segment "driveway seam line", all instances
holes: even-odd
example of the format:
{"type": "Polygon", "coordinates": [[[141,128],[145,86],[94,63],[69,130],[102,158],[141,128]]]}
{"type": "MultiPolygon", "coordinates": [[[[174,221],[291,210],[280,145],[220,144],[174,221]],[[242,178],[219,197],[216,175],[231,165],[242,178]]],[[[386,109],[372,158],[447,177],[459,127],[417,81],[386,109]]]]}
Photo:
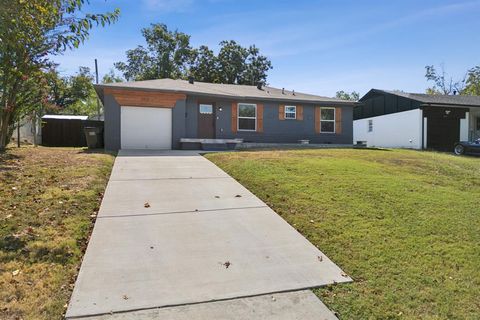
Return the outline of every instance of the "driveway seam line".
{"type": "Polygon", "coordinates": [[[136,179],[116,179],[110,180],[114,182],[117,181],[144,181],[167,180],[188,180],[207,179],[227,179],[232,177],[226,176],[224,177],[198,177],[178,178],[156,178],[136,179]]]}
{"type": "Polygon", "coordinates": [[[139,214],[121,215],[119,215],[97,216],[97,221],[98,219],[113,218],[119,218],[126,217],[126,218],[146,216],[167,215],[182,213],[188,213],[209,212],[216,211],[237,210],[248,209],[263,208],[268,207],[267,205],[263,205],[261,206],[257,206],[237,207],[229,208],[207,209],[197,210],[177,211],[163,212],[139,214]]]}
{"type": "MultiPolygon", "coordinates": [[[[156,310],[170,308],[188,306],[211,303],[229,301],[251,298],[276,294],[305,291],[318,288],[323,286],[312,286],[314,287],[306,287],[299,289],[289,289],[249,295],[242,295],[237,297],[208,300],[195,302],[175,304],[165,305],[164,306],[148,307],[139,308],[126,310],[101,313],[84,315],[71,316],[66,319],[80,319],[100,316],[107,315],[122,314],[126,314],[141,311],[152,310],[156,310]]],[[[321,300],[317,296],[317,299],[321,300]]],[[[324,286],[328,285],[323,285],[324,286]]]]}

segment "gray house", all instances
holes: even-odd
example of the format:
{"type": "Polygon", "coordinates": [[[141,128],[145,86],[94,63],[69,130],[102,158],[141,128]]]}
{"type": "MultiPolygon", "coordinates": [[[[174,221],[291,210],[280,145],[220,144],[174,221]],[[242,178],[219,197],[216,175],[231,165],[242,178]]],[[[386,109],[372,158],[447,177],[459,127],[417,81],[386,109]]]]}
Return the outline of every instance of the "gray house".
{"type": "Polygon", "coordinates": [[[354,108],[354,142],[366,142],[367,146],[372,147],[425,149],[433,149],[443,151],[453,151],[455,142],[472,140],[480,138],[480,96],[452,95],[433,95],[373,89],[360,99],[360,104],[354,108]]]}
{"type": "Polygon", "coordinates": [[[241,139],[245,142],[268,143],[296,143],[302,140],[308,140],[312,143],[321,144],[353,144],[353,102],[346,101],[269,87],[204,83],[200,82],[166,79],[155,80],[97,85],[96,90],[104,106],[105,128],[105,148],[109,150],[128,149],[179,149],[188,142],[215,143],[227,143],[235,139],[241,139]]]}

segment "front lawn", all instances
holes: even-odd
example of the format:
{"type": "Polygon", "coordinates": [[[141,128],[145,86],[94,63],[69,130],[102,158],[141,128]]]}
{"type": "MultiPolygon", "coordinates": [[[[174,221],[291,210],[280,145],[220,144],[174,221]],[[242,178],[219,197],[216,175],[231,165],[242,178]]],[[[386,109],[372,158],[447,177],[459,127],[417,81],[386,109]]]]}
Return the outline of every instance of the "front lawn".
{"type": "Polygon", "coordinates": [[[355,280],[352,284],[340,284],[313,291],[342,319],[480,319],[480,158],[460,157],[440,153],[399,150],[336,150],[267,151],[207,154],[207,158],[217,164],[258,196],[296,228],[355,280]]]}
{"type": "Polygon", "coordinates": [[[61,319],[71,294],[76,275],[83,255],[113,162],[113,156],[105,154],[90,154],[81,149],[42,148],[24,147],[10,149],[5,153],[0,154],[0,319],[61,319]]]}

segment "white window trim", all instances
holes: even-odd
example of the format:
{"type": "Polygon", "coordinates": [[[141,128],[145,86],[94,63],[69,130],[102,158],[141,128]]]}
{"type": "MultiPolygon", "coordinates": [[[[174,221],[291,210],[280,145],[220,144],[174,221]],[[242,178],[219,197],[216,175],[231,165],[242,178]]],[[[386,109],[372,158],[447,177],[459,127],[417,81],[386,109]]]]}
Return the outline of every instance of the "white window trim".
{"type": "MultiPolygon", "coordinates": [[[[296,120],[297,118],[297,111],[296,106],[292,105],[285,105],[284,110],[284,119],[287,120],[296,120]],[[293,107],[295,111],[293,113],[294,115],[294,117],[293,118],[289,117],[287,117],[287,112],[287,108],[290,108],[293,107]]],[[[288,112],[290,114],[293,112],[288,112]]]]}
{"type": "Polygon", "coordinates": [[[237,106],[237,129],[238,131],[255,132],[257,131],[257,104],[247,103],[238,103],[237,106]],[[255,117],[241,117],[240,114],[240,105],[245,105],[254,106],[255,108],[255,117]],[[240,129],[239,120],[242,119],[255,119],[255,128],[254,130],[246,129],[240,129]]]}
{"type": "Polygon", "coordinates": [[[367,132],[369,133],[373,132],[373,119],[368,119],[367,122],[367,132]]]}
{"type": "Polygon", "coordinates": [[[334,107],[321,107],[320,110],[320,132],[322,133],[331,134],[335,134],[336,132],[336,124],[335,126],[336,118],[336,108],[334,107]],[[334,110],[334,114],[333,112],[334,117],[333,120],[322,120],[321,114],[322,110],[328,110],[326,109],[330,109],[334,110]],[[322,122],[333,122],[334,126],[333,127],[333,131],[322,131],[322,122]]]}

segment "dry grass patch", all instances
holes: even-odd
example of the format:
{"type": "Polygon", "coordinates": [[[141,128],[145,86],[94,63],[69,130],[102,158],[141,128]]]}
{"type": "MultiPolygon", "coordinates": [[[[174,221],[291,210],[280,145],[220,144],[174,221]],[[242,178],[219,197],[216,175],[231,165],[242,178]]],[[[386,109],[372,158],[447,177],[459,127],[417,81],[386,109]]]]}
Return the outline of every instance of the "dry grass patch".
{"type": "Polygon", "coordinates": [[[23,147],[19,149],[12,148],[0,154],[0,251],[0,318],[5,320],[14,319],[61,319],[72,290],[74,281],[83,255],[113,162],[113,156],[99,153],[89,153],[82,149],[31,147],[23,147]]]}

